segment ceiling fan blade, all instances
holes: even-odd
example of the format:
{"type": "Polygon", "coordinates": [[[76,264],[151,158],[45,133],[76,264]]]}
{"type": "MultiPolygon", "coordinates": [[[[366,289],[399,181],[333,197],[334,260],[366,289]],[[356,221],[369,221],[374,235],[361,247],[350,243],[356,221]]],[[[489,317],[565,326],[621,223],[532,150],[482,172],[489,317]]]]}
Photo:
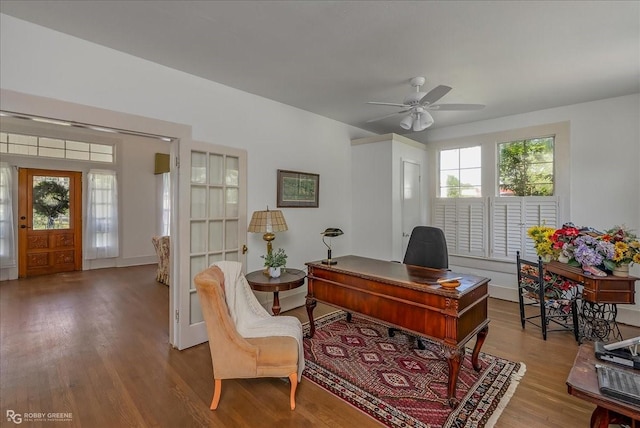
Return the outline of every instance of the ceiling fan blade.
{"type": "Polygon", "coordinates": [[[482,109],[486,106],[482,104],[438,104],[434,105],[429,105],[428,108],[430,110],[451,111],[474,110],[478,110],[482,109]]]}
{"type": "Polygon", "coordinates": [[[410,109],[406,109],[398,112],[393,113],[383,116],[368,120],[365,122],[368,123],[378,121],[383,119],[401,114],[410,111],[410,109]]]}
{"type": "Polygon", "coordinates": [[[392,103],[380,102],[367,102],[367,104],[380,105],[390,106],[401,107],[407,107],[407,105],[405,104],[392,103]]]}
{"type": "Polygon", "coordinates": [[[448,93],[452,88],[448,86],[444,85],[440,85],[428,92],[425,96],[421,98],[419,103],[423,105],[428,104],[432,104],[437,101],[448,93]]]}

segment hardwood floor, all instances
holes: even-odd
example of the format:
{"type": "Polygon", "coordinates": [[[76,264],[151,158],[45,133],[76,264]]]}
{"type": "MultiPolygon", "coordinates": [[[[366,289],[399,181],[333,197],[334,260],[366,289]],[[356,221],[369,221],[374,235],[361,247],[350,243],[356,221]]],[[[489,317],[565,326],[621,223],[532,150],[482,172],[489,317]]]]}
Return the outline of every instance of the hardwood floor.
{"type": "MultiPolygon", "coordinates": [[[[213,388],[211,362],[207,343],[179,352],[168,344],[169,317],[168,287],[155,281],[155,265],[142,266],[59,274],[0,283],[0,427],[16,426],[5,417],[9,409],[17,414],[36,413],[71,413],[69,422],[57,422],[56,426],[73,427],[327,427],[379,426],[376,422],[304,379],[297,389],[297,408],[292,412],[288,405],[288,384],[281,379],[224,380],[220,405],[217,411],[209,411],[213,388]]],[[[510,402],[497,423],[496,427],[586,427],[594,407],[567,394],[565,381],[578,347],[571,333],[550,333],[547,341],[543,341],[540,332],[533,327],[520,328],[517,303],[490,299],[490,331],[482,351],[526,364],[527,371],[510,402]]],[[[640,336],[640,328],[621,326],[624,338],[640,336]]],[[[51,427],[51,421],[22,423],[29,427],[51,427]]],[[[288,312],[307,322],[304,307],[288,312]]],[[[319,304],[316,315],[333,309],[319,304]]]]}

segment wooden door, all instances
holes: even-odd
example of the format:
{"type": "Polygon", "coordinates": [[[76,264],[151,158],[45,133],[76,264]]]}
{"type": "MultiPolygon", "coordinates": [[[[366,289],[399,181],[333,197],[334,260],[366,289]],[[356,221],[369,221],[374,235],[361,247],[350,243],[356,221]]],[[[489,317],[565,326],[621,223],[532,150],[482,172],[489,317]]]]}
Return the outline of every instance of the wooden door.
{"type": "Polygon", "coordinates": [[[19,252],[18,257],[19,277],[25,277],[77,270],[82,270],[82,197],[81,172],[30,169],[20,168],[19,173],[19,227],[18,232],[19,252]]]}

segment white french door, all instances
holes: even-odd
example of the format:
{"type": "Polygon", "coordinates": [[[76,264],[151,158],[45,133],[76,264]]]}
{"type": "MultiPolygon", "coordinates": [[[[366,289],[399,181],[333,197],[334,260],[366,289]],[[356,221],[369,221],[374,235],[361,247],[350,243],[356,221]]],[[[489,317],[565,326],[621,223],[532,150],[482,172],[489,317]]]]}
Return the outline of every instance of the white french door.
{"type": "Polygon", "coordinates": [[[176,245],[172,249],[175,255],[172,279],[174,301],[172,305],[174,319],[172,344],[181,350],[208,341],[200,304],[193,281],[194,276],[215,261],[228,260],[240,261],[245,264],[244,248],[246,248],[247,223],[246,216],[246,183],[247,151],[200,142],[182,140],[179,144],[177,196],[174,200],[177,204],[177,228],[176,245]]]}

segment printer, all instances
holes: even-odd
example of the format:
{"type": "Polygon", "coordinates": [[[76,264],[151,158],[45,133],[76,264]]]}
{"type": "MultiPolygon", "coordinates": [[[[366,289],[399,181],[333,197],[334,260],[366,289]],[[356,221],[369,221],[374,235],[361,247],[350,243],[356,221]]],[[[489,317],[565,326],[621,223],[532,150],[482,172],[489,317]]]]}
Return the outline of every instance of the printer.
{"type": "Polygon", "coordinates": [[[634,338],[607,344],[597,341],[595,343],[595,354],[597,358],[603,361],[611,362],[632,368],[640,371],[640,336],[634,338]]]}

